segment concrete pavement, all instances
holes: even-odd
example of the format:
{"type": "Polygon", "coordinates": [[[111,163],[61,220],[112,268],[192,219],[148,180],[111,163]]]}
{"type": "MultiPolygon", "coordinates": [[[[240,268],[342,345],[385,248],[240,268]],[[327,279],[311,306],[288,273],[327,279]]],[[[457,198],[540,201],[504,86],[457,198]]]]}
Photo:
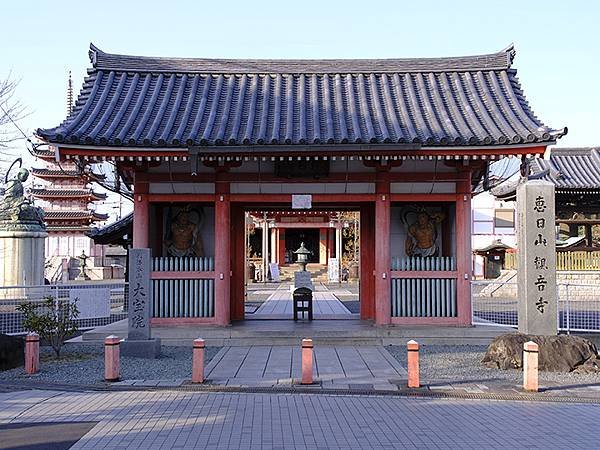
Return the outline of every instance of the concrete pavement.
{"type": "MultiPolygon", "coordinates": [[[[189,448],[250,449],[293,448],[297,449],[336,448],[591,448],[597,447],[597,424],[600,419],[599,405],[448,399],[429,399],[371,396],[342,396],[338,395],[207,393],[167,391],[113,392],[80,392],[25,391],[0,394],[1,424],[16,423],[98,422],[72,447],[101,449],[126,448],[189,448]]],[[[4,443],[0,426],[0,448],[4,443]]],[[[50,434],[48,440],[57,439],[50,434]]]]}

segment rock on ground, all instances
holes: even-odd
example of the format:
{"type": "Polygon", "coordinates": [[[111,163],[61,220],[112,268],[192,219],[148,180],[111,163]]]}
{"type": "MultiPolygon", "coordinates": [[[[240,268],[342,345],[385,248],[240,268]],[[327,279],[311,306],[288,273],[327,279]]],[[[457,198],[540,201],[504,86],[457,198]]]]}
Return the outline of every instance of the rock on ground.
{"type": "Polygon", "coordinates": [[[496,337],[488,347],[487,351],[482,361],[483,365],[490,368],[509,369],[517,369],[522,367],[523,344],[528,341],[533,341],[539,345],[539,370],[554,372],[568,372],[575,371],[585,373],[600,372],[600,361],[597,348],[590,340],[577,336],[568,335],[548,336],[519,334],[507,334],[496,337]]]}

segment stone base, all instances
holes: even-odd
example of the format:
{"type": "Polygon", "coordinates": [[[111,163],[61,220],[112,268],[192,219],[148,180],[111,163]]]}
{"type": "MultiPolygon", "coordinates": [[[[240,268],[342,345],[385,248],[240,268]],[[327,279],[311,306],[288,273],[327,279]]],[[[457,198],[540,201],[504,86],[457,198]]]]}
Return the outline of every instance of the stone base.
{"type": "Polygon", "coordinates": [[[147,340],[130,340],[126,339],[120,343],[120,355],[128,357],[134,357],[152,359],[159,357],[161,353],[161,341],[159,337],[147,340]]]}

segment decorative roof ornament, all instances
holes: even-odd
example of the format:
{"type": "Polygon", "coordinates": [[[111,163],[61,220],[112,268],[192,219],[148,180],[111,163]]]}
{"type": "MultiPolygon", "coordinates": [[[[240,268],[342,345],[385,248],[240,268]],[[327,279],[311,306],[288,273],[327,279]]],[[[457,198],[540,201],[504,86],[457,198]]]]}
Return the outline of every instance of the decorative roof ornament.
{"type": "Polygon", "coordinates": [[[73,111],[73,99],[74,101],[73,93],[73,89],[71,71],[69,71],[68,83],[67,88],[67,116],[71,115],[73,111]]]}

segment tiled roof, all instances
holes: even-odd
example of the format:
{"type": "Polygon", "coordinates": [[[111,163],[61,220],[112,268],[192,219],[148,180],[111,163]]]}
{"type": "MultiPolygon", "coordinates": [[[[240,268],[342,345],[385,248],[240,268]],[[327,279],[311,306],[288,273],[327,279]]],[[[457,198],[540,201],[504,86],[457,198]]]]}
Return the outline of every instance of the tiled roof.
{"type": "Polygon", "coordinates": [[[532,171],[530,178],[547,180],[555,184],[557,190],[566,189],[600,189],[600,148],[552,148],[549,160],[541,159],[535,159],[532,164],[532,171]]]}
{"type": "Polygon", "coordinates": [[[61,220],[74,219],[81,220],[85,219],[92,220],[106,220],[108,217],[108,215],[85,210],[45,210],[44,213],[44,220],[61,220]]]}
{"type": "Polygon", "coordinates": [[[515,70],[511,68],[514,50],[510,48],[496,54],[450,58],[347,60],[225,60],[141,57],[107,54],[91,45],[90,54],[92,65],[72,114],[59,127],[37,130],[37,135],[50,142],[125,147],[185,148],[192,145],[203,146],[351,144],[411,143],[423,146],[482,145],[501,145],[531,143],[551,143],[566,133],[566,128],[554,130],[543,125],[532,112],[521,89],[515,70]]]}
{"type": "Polygon", "coordinates": [[[44,169],[46,168],[41,169],[33,168],[31,173],[35,176],[44,177],[79,177],[82,175],[75,170],[64,170],[56,169],[58,170],[44,169]]]}
{"type": "Polygon", "coordinates": [[[39,149],[34,148],[33,152],[35,156],[45,159],[54,159],[55,157],[55,152],[51,150],[39,149]]]}
{"type": "MultiPolygon", "coordinates": [[[[556,193],[573,193],[597,195],[600,190],[600,148],[551,148],[549,159],[536,158],[530,161],[530,170],[529,179],[540,179],[552,182],[555,186],[556,193]]],[[[490,191],[495,197],[505,200],[515,200],[517,188],[521,180],[516,175],[494,187],[490,191]]]]}
{"type": "Polygon", "coordinates": [[[130,213],[122,218],[106,226],[99,228],[93,228],[86,234],[93,239],[96,244],[114,244],[118,242],[124,242],[124,236],[128,235],[130,240],[133,232],[133,213],[130,213]]]}
{"type": "Polygon", "coordinates": [[[45,189],[40,188],[36,189],[31,189],[31,194],[36,197],[63,197],[67,198],[80,197],[91,197],[99,199],[104,199],[107,197],[106,194],[101,193],[97,193],[90,189],[45,189]]]}

